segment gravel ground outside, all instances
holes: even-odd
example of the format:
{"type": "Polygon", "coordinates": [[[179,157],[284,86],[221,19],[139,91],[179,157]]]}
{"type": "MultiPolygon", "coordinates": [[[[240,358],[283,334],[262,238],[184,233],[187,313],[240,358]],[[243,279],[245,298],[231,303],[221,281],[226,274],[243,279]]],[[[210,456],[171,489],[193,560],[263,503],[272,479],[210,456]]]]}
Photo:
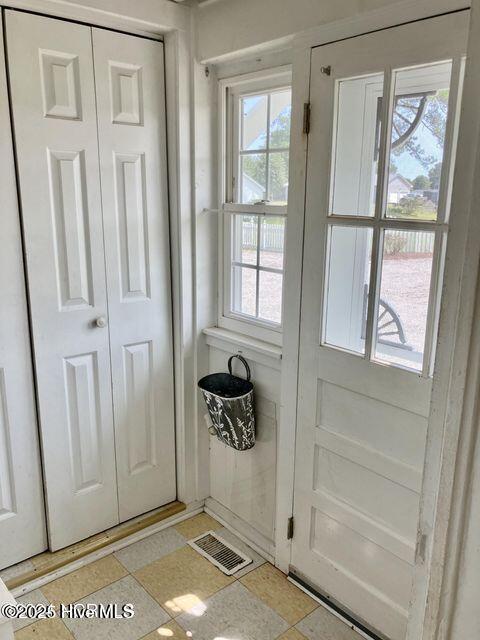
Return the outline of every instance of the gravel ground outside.
{"type": "Polygon", "coordinates": [[[432,256],[427,254],[398,254],[384,259],[381,289],[381,297],[393,307],[401,319],[407,341],[417,351],[423,351],[427,316],[432,256]]]}

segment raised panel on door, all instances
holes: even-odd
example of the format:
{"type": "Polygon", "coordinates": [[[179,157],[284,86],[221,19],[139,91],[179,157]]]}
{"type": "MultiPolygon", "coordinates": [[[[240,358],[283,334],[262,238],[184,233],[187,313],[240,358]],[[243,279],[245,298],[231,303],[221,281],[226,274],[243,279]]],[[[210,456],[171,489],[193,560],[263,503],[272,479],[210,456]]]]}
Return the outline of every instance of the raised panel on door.
{"type": "Polygon", "coordinates": [[[417,276],[415,264],[441,275],[440,257],[448,223],[446,191],[442,192],[453,165],[453,145],[459,82],[468,15],[462,13],[386,30],[313,49],[311,61],[311,130],[309,135],[304,260],[299,371],[299,389],[294,501],[295,533],[292,543],[291,571],[375,634],[393,640],[404,638],[408,620],[431,389],[429,358],[433,350],[436,282],[417,276]],[[400,180],[400,171],[416,170],[401,157],[405,143],[411,140],[411,149],[420,154],[427,134],[420,132],[428,98],[444,99],[435,115],[446,131],[439,153],[446,168],[434,192],[421,196],[409,218],[390,221],[408,205],[392,187],[409,189],[408,180],[400,180]],[[401,100],[419,114],[397,146],[399,152],[392,156],[395,112],[401,100]],[[430,249],[410,249],[408,234],[384,254],[389,230],[410,232],[419,227],[424,248],[435,234],[434,259],[424,258],[430,249]],[[421,297],[427,327],[423,344],[415,297],[421,297]],[[400,291],[411,291],[406,303],[394,309],[400,291]],[[417,287],[407,289],[414,277],[417,287]],[[392,173],[395,159],[400,167],[392,173]]]}
{"type": "Polygon", "coordinates": [[[172,324],[168,205],[166,171],[166,136],[163,43],[93,28],[94,56],[105,237],[113,388],[120,520],[124,520],[162,505],[176,498],[175,463],[172,324]]]}
{"type": "Polygon", "coordinates": [[[96,325],[96,319],[107,314],[107,303],[99,172],[91,32],[90,27],[18,12],[6,11],[7,44],[21,204],[24,229],[47,504],[50,545],[52,549],[60,548],[118,523],[108,328],[96,325]]]}
{"type": "Polygon", "coordinates": [[[0,221],[2,244],[0,255],[0,495],[0,569],[4,568],[43,551],[47,544],[38,435],[35,405],[26,298],[20,230],[20,218],[17,203],[13,150],[10,125],[2,31],[2,17],[0,17],[0,221]]]}

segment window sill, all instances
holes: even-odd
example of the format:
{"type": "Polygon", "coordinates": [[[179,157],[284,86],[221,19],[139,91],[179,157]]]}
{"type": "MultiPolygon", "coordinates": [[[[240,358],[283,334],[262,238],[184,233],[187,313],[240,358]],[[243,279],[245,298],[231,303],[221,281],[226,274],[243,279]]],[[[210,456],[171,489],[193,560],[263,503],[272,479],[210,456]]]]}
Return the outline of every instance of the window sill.
{"type": "Polygon", "coordinates": [[[279,370],[281,370],[282,350],[279,346],[225,329],[217,327],[211,327],[203,330],[208,345],[231,353],[239,353],[252,360],[279,370]]]}

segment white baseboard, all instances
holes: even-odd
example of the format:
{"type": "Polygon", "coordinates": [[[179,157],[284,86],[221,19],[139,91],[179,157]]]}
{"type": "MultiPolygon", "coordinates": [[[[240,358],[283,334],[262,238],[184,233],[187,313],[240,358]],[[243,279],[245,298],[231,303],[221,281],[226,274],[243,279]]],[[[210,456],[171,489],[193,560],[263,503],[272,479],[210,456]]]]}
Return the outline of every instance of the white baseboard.
{"type": "Polygon", "coordinates": [[[274,542],[269,539],[227,508],[214,499],[210,497],[205,500],[205,506],[203,510],[216,519],[239,538],[268,561],[275,565],[275,547],[274,542]]]}
{"type": "MultiPolygon", "coordinates": [[[[11,619],[5,618],[0,616],[0,640],[14,640],[13,624],[11,619]]],[[[15,600],[12,595],[7,589],[1,578],[0,580],[0,603],[11,604],[15,604],[15,600]]]]}

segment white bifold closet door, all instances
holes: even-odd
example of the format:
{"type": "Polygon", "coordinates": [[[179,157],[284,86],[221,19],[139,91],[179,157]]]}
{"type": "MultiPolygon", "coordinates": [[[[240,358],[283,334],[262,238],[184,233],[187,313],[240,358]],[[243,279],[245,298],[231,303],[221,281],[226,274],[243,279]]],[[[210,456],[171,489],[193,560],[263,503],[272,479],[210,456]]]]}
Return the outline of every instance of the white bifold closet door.
{"type": "Polygon", "coordinates": [[[176,496],[175,467],[172,324],[169,235],[166,169],[167,168],[163,43],[93,28],[93,43],[97,105],[106,265],[107,272],[110,339],[120,521],[125,520],[172,500],[176,496]]]}
{"type": "Polygon", "coordinates": [[[174,446],[173,369],[167,199],[163,67],[163,44],[21,12],[6,11],[7,46],[29,286],[47,502],[50,548],[60,548],[176,498],[174,446]]]}
{"type": "Polygon", "coordinates": [[[47,546],[38,437],[36,418],[32,366],[29,339],[28,321],[18,206],[17,200],[12,140],[10,126],[2,31],[2,18],[0,14],[0,223],[2,243],[0,254],[0,491],[0,569],[4,568],[43,551],[47,546]]]}

